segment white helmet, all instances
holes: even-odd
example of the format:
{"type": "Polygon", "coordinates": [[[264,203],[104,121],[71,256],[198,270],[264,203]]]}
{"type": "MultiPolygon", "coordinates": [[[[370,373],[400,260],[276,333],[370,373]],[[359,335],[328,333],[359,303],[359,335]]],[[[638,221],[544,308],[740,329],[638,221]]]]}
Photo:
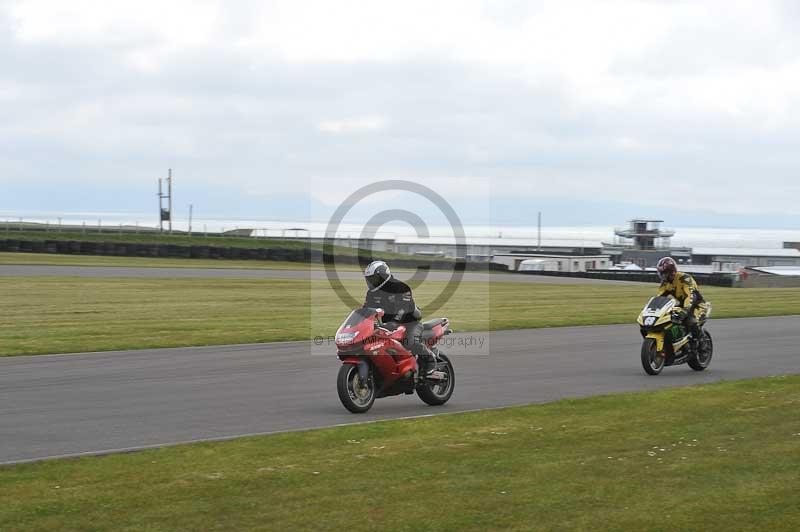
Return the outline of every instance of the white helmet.
{"type": "Polygon", "coordinates": [[[379,289],[389,281],[393,277],[387,264],[383,261],[373,261],[366,267],[364,274],[369,290],[370,291],[375,291],[379,289]]]}

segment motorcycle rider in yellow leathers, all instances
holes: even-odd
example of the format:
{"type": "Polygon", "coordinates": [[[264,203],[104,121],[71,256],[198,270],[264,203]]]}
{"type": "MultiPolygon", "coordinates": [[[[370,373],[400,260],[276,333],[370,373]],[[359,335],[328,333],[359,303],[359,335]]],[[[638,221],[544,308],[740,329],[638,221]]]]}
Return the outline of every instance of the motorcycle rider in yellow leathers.
{"type": "Polygon", "coordinates": [[[679,272],[675,261],[670,257],[661,258],[657,265],[658,274],[661,281],[657,294],[659,296],[671,296],[678,300],[680,307],[673,308],[673,315],[678,322],[682,322],[690,331],[694,339],[698,342],[704,338],[697,321],[706,313],[708,306],[700,292],[697,284],[693,277],[687,273],[679,272]]]}

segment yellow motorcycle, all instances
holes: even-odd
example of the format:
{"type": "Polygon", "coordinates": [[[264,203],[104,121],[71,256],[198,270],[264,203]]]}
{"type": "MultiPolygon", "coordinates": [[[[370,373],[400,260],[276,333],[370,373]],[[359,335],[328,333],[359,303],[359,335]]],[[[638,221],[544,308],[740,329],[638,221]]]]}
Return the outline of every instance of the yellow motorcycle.
{"type": "Polygon", "coordinates": [[[687,363],[694,371],[703,371],[709,366],[713,353],[713,342],[711,336],[704,326],[711,314],[711,304],[705,302],[702,310],[697,318],[699,327],[702,332],[702,338],[695,339],[680,318],[679,313],[673,312],[680,308],[677,299],[667,296],[655,296],[643,308],[637,320],[643,340],[641,352],[641,360],[643,368],[648,375],[659,375],[664,367],[687,363]]]}

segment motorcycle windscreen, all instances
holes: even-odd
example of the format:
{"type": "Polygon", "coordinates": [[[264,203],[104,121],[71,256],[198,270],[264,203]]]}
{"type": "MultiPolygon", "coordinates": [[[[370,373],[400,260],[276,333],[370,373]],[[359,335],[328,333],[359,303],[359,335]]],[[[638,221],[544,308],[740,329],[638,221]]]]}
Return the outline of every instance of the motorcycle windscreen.
{"type": "Polygon", "coordinates": [[[665,296],[658,296],[653,298],[647,303],[646,309],[652,311],[656,311],[664,307],[669,304],[672,298],[665,296]]]}
{"type": "Polygon", "coordinates": [[[341,329],[355,327],[366,320],[374,319],[377,313],[376,309],[366,307],[362,307],[351,312],[340,328],[341,329]]]}

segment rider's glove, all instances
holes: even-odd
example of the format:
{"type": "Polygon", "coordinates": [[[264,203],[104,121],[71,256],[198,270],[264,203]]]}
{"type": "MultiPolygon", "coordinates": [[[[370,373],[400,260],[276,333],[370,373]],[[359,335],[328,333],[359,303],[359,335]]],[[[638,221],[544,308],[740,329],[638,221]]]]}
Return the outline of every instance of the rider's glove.
{"type": "Polygon", "coordinates": [[[671,322],[680,324],[684,322],[688,315],[686,311],[682,308],[678,308],[672,310],[671,317],[671,322]]]}

